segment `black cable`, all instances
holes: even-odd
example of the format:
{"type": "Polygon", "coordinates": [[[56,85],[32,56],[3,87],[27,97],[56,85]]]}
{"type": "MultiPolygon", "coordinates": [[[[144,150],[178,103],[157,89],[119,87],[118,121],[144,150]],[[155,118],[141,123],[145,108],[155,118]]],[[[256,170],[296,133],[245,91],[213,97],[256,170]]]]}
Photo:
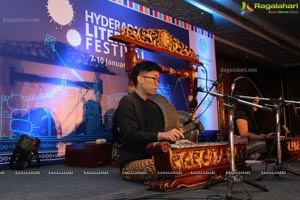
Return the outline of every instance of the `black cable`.
{"type": "Polygon", "coordinates": [[[256,90],[260,96],[261,97],[263,97],[262,93],[260,91],[254,82],[249,78],[245,76],[241,76],[235,79],[234,80],[234,84],[237,80],[244,79],[245,79],[249,81],[256,90]]]}
{"type": "MultiPolygon", "coordinates": [[[[205,87],[206,91],[207,91],[211,91],[214,86],[213,84],[210,89],[211,90],[208,90],[208,73],[206,67],[203,66],[205,65],[200,65],[202,66],[196,66],[198,67],[202,67],[205,71],[205,85],[206,89],[205,87]]],[[[192,116],[193,116],[202,104],[205,99],[208,95],[208,93],[206,93],[204,97],[203,97],[201,101],[197,106],[192,114],[192,116]]],[[[211,104],[211,102],[205,110],[206,111],[210,105],[211,104]]],[[[200,115],[195,118],[197,119],[200,115]]],[[[197,79],[201,79],[199,78],[197,77],[197,79]]],[[[204,113],[203,111],[201,115],[204,113]]]]}
{"type": "MultiPolygon", "coordinates": [[[[209,103],[206,107],[196,118],[196,119],[201,117],[208,109],[212,103],[214,98],[215,97],[212,97],[209,103]]],[[[208,94],[207,92],[206,94],[202,100],[199,105],[201,105],[203,101],[204,101],[208,94]]],[[[209,91],[214,87],[213,85],[209,91]]]]}

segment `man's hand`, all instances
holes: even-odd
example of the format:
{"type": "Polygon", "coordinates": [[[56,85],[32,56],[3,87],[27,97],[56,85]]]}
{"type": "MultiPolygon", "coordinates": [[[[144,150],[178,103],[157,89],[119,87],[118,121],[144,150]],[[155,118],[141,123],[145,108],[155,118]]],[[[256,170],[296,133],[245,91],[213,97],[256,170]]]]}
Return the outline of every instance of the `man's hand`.
{"type": "Polygon", "coordinates": [[[184,137],[183,133],[179,131],[180,130],[174,128],[174,129],[169,130],[171,131],[163,132],[159,132],[158,135],[158,140],[169,140],[173,142],[177,141],[178,140],[183,139],[184,137]]]}
{"type": "Polygon", "coordinates": [[[267,139],[272,138],[272,140],[275,136],[275,133],[273,132],[266,135],[266,137],[267,139]]]}
{"type": "Polygon", "coordinates": [[[262,136],[262,140],[267,140],[274,139],[275,135],[275,133],[273,132],[271,133],[265,134],[261,134],[262,136]]]}

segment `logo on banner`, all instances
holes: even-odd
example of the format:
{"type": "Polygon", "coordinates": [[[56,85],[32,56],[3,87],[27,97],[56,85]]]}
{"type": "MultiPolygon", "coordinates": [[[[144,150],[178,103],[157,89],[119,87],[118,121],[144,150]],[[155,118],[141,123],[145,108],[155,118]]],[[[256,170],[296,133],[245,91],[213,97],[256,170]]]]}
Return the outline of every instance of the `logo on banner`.
{"type": "Polygon", "coordinates": [[[245,12],[249,12],[251,13],[255,11],[256,10],[260,10],[265,11],[269,14],[298,14],[299,4],[297,3],[259,3],[255,2],[252,6],[248,3],[246,1],[242,1],[241,8],[241,14],[245,14],[245,12]]]}
{"type": "Polygon", "coordinates": [[[200,39],[199,42],[199,48],[201,51],[202,52],[206,52],[207,50],[207,45],[205,40],[204,39],[200,39]]]}
{"type": "Polygon", "coordinates": [[[254,8],[251,7],[247,2],[243,1],[241,7],[240,11],[241,9],[241,11],[248,10],[250,12],[254,12],[254,8]]]}
{"type": "Polygon", "coordinates": [[[84,47],[87,51],[91,52],[90,59],[89,61],[97,64],[104,67],[111,66],[113,67],[124,68],[126,64],[118,60],[119,56],[121,59],[125,54],[126,50],[126,46],[118,43],[109,39],[110,36],[115,35],[119,35],[119,31],[123,26],[130,27],[135,27],[132,25],[100,13],[93,12],[86,9],[84,16],[84,20],[85,26],[84,33],[71,26],[75,20],[76,16],[75,15],[74,5],[70,3],[70,0],[48,0],[46,5],[48,12],[49,17],[51,18],[50,22],[53,22],[57,24],[61,27],[65,27],[69,30],[65,33],[65,37],[68,43],[69,44],[74,47],[84,47]]]}
{"type": "MultiPolygon", "coordinates": [[[[70,4],[69,0],[62,0],[58,1],[54,0],[48,0],[48,2],[47,7],[49,16],[53,19],[50,21],[52,21],[60,25],[61,26],[70,26],[74,20],[74,11],[72,5],[73,4],[70,4]],[[63,10],[63,12],[60,11],[63,10]]],[[[79,32],[75,29],[71,29],[67,31],[66,38],[69,44],[75,47],[79,46],[82,42],[82,38],[79,32]]]]}

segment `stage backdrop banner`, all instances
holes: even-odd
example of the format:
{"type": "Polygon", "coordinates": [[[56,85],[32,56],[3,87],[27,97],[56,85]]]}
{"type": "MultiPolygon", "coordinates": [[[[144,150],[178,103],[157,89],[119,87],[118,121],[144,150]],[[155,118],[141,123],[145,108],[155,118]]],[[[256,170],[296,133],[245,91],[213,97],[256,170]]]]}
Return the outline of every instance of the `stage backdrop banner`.
{"type": "MultiPolygon", "coordinates": [[[[217,79],[216,67],[215,58],[215,48],[213,36],[212,34],[200,28],[195,28],[195,31],[189,31],[190,47],[196,51],[199,56],[199,60],[203,63],[203,66],[198,66],[198,87],[203,89],[205,91],[217,92],[216,90],[215,83],[217,79]]],[[[196,117],[200,120],[204,127],[207,132],[214,131],[218,130],[218,118],[217,99],[209,94],[208,96],[206,92],[199,91],[197,98],[199,105],[199,107],[196,112],[196,117]]]]}
{"type": "MultiPolygon", "coordinates": [[[[125,70],[125,45],[109,39],[111,35],[118,35],[121,27],[127,27],[157,29],[164,29],[184,43],[195,49],[199,55],[199,60],[207,64],[208,73],[211,80],[215,78],[213,35],[202,29],[133,2],[129,0],[108,1],[110,0],[88,0],[84,1],[76,0],[29,0],[25,1],[12,0],[0,2],[0,7],[0,107],[0,165],[4,166],[8,164],[11,154],[20,136],[25,134],[42,139],[39,152],[42,162],[63,162],[65,153],[65,145],[73,143],[83,143],[101,138],[111,142],[111,130],[112,116],[120,99],[127,94],[128,79],[125,70]],[[206,46],[205,52],[201,49],[203,41],[206,46]]],[[[162,74],[162,80],[158,92],[168,98],[175,106],[177,110],[188,110],[187,99],[187,87],[186,80],[182,79],[179,84],[177,77],[162,74]]],[[[183,69],[187,67],[185,61],[143,50],[138,48],[138,57],[157,62],[163,65],[177,69],[183,69]]],[[[216,130],[215,121],[211,120],[205,121],[207,112],[200,117],[205,123],[205,128],[216,130]]],[[[215,105],[208,102],[200,106],[209,106],[211,112],[215,105]]]]}

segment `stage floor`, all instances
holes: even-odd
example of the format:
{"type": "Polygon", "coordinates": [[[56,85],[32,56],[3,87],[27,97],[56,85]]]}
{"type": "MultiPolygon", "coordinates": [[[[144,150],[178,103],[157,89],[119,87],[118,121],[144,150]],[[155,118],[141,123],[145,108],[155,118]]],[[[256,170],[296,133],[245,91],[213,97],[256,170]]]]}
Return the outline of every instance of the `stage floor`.
{"type": "MultiPolygon", "coordinates": [[[[0,172],[0,178],[1,188],[0,186],[1,199],[57,199],[82,199],[86,200],[111,199],[224,199],[228,191],[228,182],[214,186],[209,189],[202,189],[203,185],[187,188],[181,188],[177,190],[169,192],[148,191],[148,186],[143,183],[123,181],[120,177],[118,168],[108,166],[93,168],[67,167],[63,164],[55,165],[43,165],[38,169],[31,168],[24,171],[19,171],[2,169],[0,172]]],[[[300,176],[289,173],[279,172],[280,176],[268,175],[259,181],[254,182],[268,187],[269,191],[265,192],[256,187],[243,183],[237,183],[233,185],[232,196],[237,199],[272,200],[295,200],[300,198],[300,176]]],[[[264,172],[264,163],[252,162],[248,164],[253,168],[251,174],[243,175],[244,178],[252,181],[264,172]]],[[[300,160],[289,163],[283,163],[289,170],[300,173],[300,160]]]]}

